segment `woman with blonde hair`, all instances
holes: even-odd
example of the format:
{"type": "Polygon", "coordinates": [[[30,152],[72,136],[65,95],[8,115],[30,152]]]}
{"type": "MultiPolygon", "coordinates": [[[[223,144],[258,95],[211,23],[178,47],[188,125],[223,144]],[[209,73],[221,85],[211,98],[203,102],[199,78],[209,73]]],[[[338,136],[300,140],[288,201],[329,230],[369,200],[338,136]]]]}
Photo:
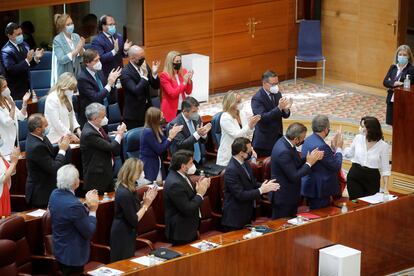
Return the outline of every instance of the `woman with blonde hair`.
{"type": "Polygon", "coordinates": [[[143,197],[142,206],[140,203],[135,192],[136,190],[136,182],[143,177],[143,163],[141,160],[134,158],[127,159],[119,171],[116,184],[115,201],[115,214],[111,229],[110,243],[111,251],[111,262],[113,262],[133,257],[135,253],[135,247],[136,231],[137,225],[157,195],[157,187],[154,186],[146,191],[143,197]]]}
{"type": "Polygon", "coordinates": [[[27,103],[31,96],[30,91],[26,93],[23,98],[23,102],[21,110],[18,109],[13,99],[5,77],[0,74],[0,135],[3,141],[2,145],[0,145],[0,153],[7,159],[9,158],[15,146],[18,145],[18,120],[23,121],[27,116],[27,103]]]}
{"type": "Polygon", "coordinates": [[[179,126],[175,125],[169,130],[168,137],[165,136],[161,128],[162,116],[160,109],[151,106],[146,112],[144,129],[141,136],[140,143],[140,158],[144,163],[145,179],[151,182],[156,181],[161,184],[164,177],[164,174],[162,168],[162,163],[161,159],[163,154],[167,151],[172,141],[182,129],[183,125],[179,126]]]}
{"type": "Polygon", "coordinates": [[[392,125],[393,117],[394,89],[398,87],[402,86],[405,78],[408,74],[411,80],[411,84],[413,84],[414,72],[413,59],[413,55],[411,50],[409,46],[405,45],[400,45],[397,49],[394,55],[393,62],[388,71],[384,79],[383,84],[387,89],[388,87],[386,101],[387,105],[386,112],[386,124],[392,125]]]}
{"type": "Polygon", "coordinates": [[[51,87],[53,86],[60,75],[65,72],[69,72],[77,76],[81,70],[82,57],[84,49],[85,39],[74,32],[74,25],[71,17],[67,14],[56,14],[54,17],[55,26],[58,33],[53,40],[52,69],[51,87]]]}
{"type": "Polygon", "coordinates": [[[49,132],[46,134],[51,143],[57,143],[60,139],[66,135],[70,136],[71,143],[79,143],[79,138],[81,134],[80,126],[77,121],[72,101],[72,97],[77,86],[77,81],[73,74],[66,72],[59,77],[57,82],[51,89],[46,99],[45,106],[45,116],[49,124],[49,132]]]}
{"type": "Polygon", "coordinates": [[[243,122],[240,116],[240,112],[242,108],[241,99],[240,95],[233,91],[229,91],[223,98],[223,113],[221,116],[220,121],[221,133],[222,133],[218,150],[217,157],[217,165],[227,166],[232,156],[231,151],[231,146],[234,140],[239,137],[245,137],[247,138],[254,133],[253,132],[255,126],[262,116],[256,115],[247,120],[247,123],[243,122]]]}
{"type": "Polygon", "coordinates": [[[167,122],[173,120],[180,111],[182,102],[186,97],[192,93],[193,86],[192,82],[193,70],[188,71],[184,68],[182,68],[181,58],[181,54],[176,51],[170,51],[167,55],[164,64],[164,70],[160,74],[161,102],[161,109],[167,122]]]}

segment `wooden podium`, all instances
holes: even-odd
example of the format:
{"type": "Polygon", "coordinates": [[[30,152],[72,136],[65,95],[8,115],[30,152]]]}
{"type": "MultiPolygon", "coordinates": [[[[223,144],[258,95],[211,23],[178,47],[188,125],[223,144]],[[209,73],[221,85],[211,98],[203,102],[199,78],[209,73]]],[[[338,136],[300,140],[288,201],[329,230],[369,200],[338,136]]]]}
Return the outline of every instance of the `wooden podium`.
{"type": "Polygon", "coordinates": [[[394,98],[393,123],[392,150],[392,171],[408,175],[414,176],[414,99],[414,85],[411,85],[411,90],[401,88],[395,89],[394,98]]]}

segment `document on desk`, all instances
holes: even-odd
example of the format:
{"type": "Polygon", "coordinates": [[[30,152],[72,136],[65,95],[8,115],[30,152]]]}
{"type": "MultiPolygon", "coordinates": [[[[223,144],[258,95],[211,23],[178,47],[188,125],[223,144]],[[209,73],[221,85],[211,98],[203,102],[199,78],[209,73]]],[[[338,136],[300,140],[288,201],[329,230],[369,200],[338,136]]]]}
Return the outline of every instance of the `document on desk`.
{"type": "Polygon", "coordinates": [[[115,276],[123,274],[125,272],[116,269],[110,268],[103,266],[105,267],[101,267],[92,271],[87,271],[88,275],[97,276],[103,276],[101,275],[110,276],[115,276]]]}
{"type": "MultiPolygon", "coordinates": [[[[363,197],[362,197],[357,200],[361,200],[367,202],[371,204],[376,204],[384,202],[384,194],[379,192],[374,195],[363,197]]],[[[389,194],[388,196],[388,200],[385,201],[391,201],[397,199],[398,197],[394,195],[389,194]]]]}
{"type": "Polygon", "coordinates": [[[164,259],[153,256],[153,264],[150,264],[151,261],[149,256],[144,256],[136,258],[129,260],[131,261],[145,266],[149,266],[161,264],[161,263],[166,261],[166,259],[164,259]]]}
{"type": "Polygon", "coordinates": [[[43,215],[46,211],[47,210],[41,209],[37,209],[37,210],[30,212],[25,215],[28,215],[34,217],[42,217],[43,215]]]}
{"type": "Polygon", "coordinates": [[[196,243],[191,244],[191,246],[196,248],[202,250],[202,251],[211,249],[216,248],[220,246],[219,244],[208,241],[203,240],[203,241],[196,243]]]}

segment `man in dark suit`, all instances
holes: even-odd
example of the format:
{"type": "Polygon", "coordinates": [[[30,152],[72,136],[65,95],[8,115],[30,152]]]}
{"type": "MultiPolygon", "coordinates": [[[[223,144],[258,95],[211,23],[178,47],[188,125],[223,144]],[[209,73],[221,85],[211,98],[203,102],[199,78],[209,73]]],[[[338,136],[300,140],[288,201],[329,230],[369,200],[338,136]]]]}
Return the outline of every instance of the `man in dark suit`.
{"type": "Polygon", "coordinates": [[[271,159],[271,175],[272,179],[276,179],[280,185],[280,190],[270,196],[273,208],[272,213],[272,218],[275,219],[283,217],[292,217],[296,215],[298,204],[300,198],[301,178],[311,172],[311,167],[319,160],[323,158],[323,151],[319,151],[316,149],[306,155],[306,158],[301,158],[296,148],[297,147],[303,144],[306,134],[307,129],[303,124],[297,123],[293,123],[288,128],[285,136],[277,141],[273,148],[271,159]]]}
{"type": "Polygon", "coordinates": [[[290,108],[292,104],[292,100],[282,96],[279,86],[279,82],[277,74],[272,71],[266,71],[262,76],[263,87],[252,97],[251,103],[251,107],[254,115],[261,115],[261,119],[256,125],[253,137],[253,147],[259,157],[270,156],[272,151],[273,146],[279,138],[283,136],[283,129],[282,118],[288,118],[290,115],[290,108]]]}
{"type": "Polygon", "coordinates": [[[174,139],[170,148],[171,154],[173,154],[178,150],[183,149],[188,150],[194,152],[193,160],[197,166],[203,164],[205,160],[205,144],[207,141],[207,135],[211,128],[211,122],[203,126],[202,123],[201,118],[198,113],[199,109],[199,103],[195,98],[191,97],[187,97],[182,103],[181,108],[182,112],[178,114],[176,118],[169,123],[168,128],[170,128],[175,125],[182,125],[183,127],[182,131],[178,133],[174,139]]]}
{"type": "Polygon", "coordinates": [[[226,169],[224,175],[224,199],[222,224],[226,231],[241,229],[247,224],[251,223],[254,213],[254,209],[256,205],[256,200],[260,199],[262,194],[265,194],[271,191],[276,192],[279,188],[279,184],[274,181],[276,180],[267,180],[262,183],[264,184],[257,183],[250,166],[248,162],[252,155],[252,148],[250,140],[248,138],[240,137],[235,139],[232,145],[232,156],[226,169]]]}
{"type": "Polygon", "coordinates": [[[114,160],[113,156],[119,155],[121,146],[120,144],[127,126],[123,123],[119,126],[115,137],[112,141],[102,127],[108,124],[108,120],[106,114],[106,110],[104,105],[97,103],[93,103],[86,107],[85,115],[88,121],[84,126],[80,140],[80,147],[82,160],[84,183],[83,189],[86,190],[97,189],[100,195],[106,192],[113,191],[113,170],[114,160]]]}
{"type": "Polygon", "coordinates": [[[109,15],[102,15],[99,21],[99,28],[100,32],[93,40],[91,44],[93,49],[95,49],[99,54],[101,58],[102,64],[102,69],[105,77],[108,77],[110,72],[114,69],[119,67],[123,68],[123,57],[126,57],[129,49],[133,43],[128,41],[124,42],[121,34],[117,33],[116,27],[116,23],[113,17],[109,15]]]}
{"type": "Polygon", "coordinates": [[[108,104],[115,103],[117,99],[117,90],[115,86],[116,80],[121,75],[121,68],[113,69],[106,79],[101,71],[102,65],[100,61],[100,57],[96,51],[92,49],[87,49],[83,55],[83,62],[87,65],[85,69],[81,71],[78,77],[78,86],[80,106],[79,117],[80,124],[82,127],[86,123],[85,108],[90,104],[96,102],[108,106],[108,104]]]}
{"type": "Polygon", "coordinates": [[[48,131],[48,123],[45,117],[41,114],[32,114],[28,120],[28,127],[29,133],[26,140],[26,163],[28,176],[26,182],[26,200],[29,205],[36,208],[46,208],[48,203],[50,194],[56,187],[56,172],[60,167],[69,162],[65,156],[69,148],[70,136],[65,136],[59,143],[59,148],[54,148],[46,136],[48,131]]]}
{"type": "Polygon", "coordinates": [[[203,197],[210,185],[210,178],[202,178],[195,184],[195,189],[187,175],[189,170],[193,165],[193,153],[185,150],[180,150],[172,157],[169,174],[166,179],[164,187],[164,197],[165,209],[166,237],[175,245],[188,243],[197,239],[197,232],[199,227],[201,215],[200,207],[203,201],[203,197]]]}
{"type": "Polygon", "coordinates": [[[85,202],[83,205],[75,195],[75,191],[79,185],[79,172],[73,165],[69,164],[62,167],[57,171],[57,187],[50,196],[49,209],[51,217],[52,227],[52,235],[54,255],[59,264],[63,275],[80,275],[83,271],[83,266],[88,262],[90,253],[90,243],[96,228],[96,213],[99,202],[97,191],[89,191],[85,197],[85,202]]]}
{"type": "Polygon", "coordinates": [[[153,62],[151,69],[145,61],[145,53],[143,49],[135,45],[132,45],[128,52],[129,62],[123,70],[120,79],[125,92],[124,107],[123,117],[128,129],[131,129],[144,126],[145,120],[145,113],[148,108],[152,106],[150,91],[150,86],[154,89],[159,89],[160,83],[158,76],[159,61],[153,62]]]}
{"type": "Polygon", "coordinates": [[[9,88],[10,88],[12,97],[19,100],[23,98],[24,94],[30,89],[30,68],[35,66],[39,63],[41,58],[43,55],[43,49],[30,50],[29,46],[23,39],[22,29],[18,24],[11,22],[6,27],[5,32],[8,37],[9,41],[5,44],[1,50],[1,61],[4,67],[9,88]]]}
{"type": "Polygon", "coordinates": [[[310,174],[303,177],[302,182],[301,194],[306,197],[306,198],[311,210],[329,206],[331,200],[331,196],[335,196],[340,194],[340,187],[338,179],[338,174],[342,164],[342,156],[343,138],[339,131],[332,140],[332,148],[323,140],[329,135],[330,129],[330,125],[328,117],[323,115],[318,115],[312,119],[312,126],[313,134],[306,138],[302,147],[302,154],[303,156],[315,149],[320,150],[324,152],[324,157],[312,167],[310,174]]]}

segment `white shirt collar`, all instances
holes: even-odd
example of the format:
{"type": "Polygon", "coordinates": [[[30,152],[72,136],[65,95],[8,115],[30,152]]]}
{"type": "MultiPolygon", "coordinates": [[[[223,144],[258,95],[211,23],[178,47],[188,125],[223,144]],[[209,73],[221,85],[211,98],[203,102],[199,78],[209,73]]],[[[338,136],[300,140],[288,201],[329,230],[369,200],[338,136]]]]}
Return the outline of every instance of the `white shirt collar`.
{"type": "Polygon", "coordinates": [[[14,42],[10,40],[9,40],[12,45],[19,51],[20,51],[18,45],[19,44],[17,44],[14,42]]]}
{"type": "Polygon", "coordinates": [[[45,139],[41,136],[39,136],[33,133],[30,134],[38,138],[43,141],[45,139]]]}
{"type": "Polygon", "coordinates": [[[295,147],[291,142],[286,136],[283,137],[287,140],[286,141],[290,142],[288,143],[293,147],[291,148],[295,148],[295,147]]]}
{"type": "Polygon", "coordinates": [[[100,133],[99,128],[96,127],[92,122],[88,121],[88,122],[94,129],[100,133]]]}
{"type": "Polygon", "coordinates": [[[86,68],[86,69],[92,76],[93,77],[95,78],[95,75],[97,73],[91,70],[87,67],[86,68]]]}
{"type": "Polygon", "coordinates": [[[243,165],[245,163],[239,160],[239,159],[234,156],[232,157],[238,162],[239,162],[240,165],[243,165]]]}

